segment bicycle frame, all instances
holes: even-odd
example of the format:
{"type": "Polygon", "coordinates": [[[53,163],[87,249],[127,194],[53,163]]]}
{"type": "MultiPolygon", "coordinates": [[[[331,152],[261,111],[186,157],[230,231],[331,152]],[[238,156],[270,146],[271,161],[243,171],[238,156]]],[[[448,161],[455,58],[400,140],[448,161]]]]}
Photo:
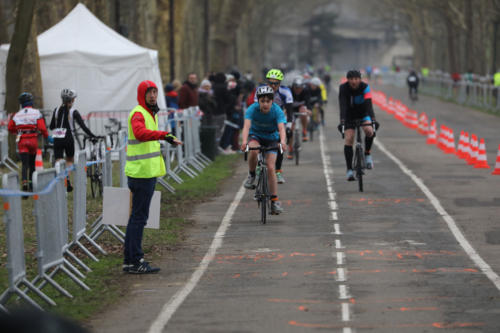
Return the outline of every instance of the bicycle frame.
{"type": "Polygon", "coordinates": [[[302,126],[301,117],[306,115],[305,113],[295,112],[293,113],[294,119],[293,141],[293,148],[295,159],[295,164],[298,165],[299,163],[299,153],[301,148],[302,136],[302,126]]]}
{"type": "Polygon", "coordinates": [[[254,147],[250,148],[247,144],[245,151],[245,161],[247,158],[247,152],[250,150],[258,150],[257,166],[260,167],[260,171],[254,197],[257,201],[258,205],[261,209],[261,223],[266,225],[267,215],[267,210],[271,208],[271,194],[269,190],[268,181],[268,174],[266,160],[266,152],[279,149],[283,153],[281,145],[277,147],[254,147]]]}

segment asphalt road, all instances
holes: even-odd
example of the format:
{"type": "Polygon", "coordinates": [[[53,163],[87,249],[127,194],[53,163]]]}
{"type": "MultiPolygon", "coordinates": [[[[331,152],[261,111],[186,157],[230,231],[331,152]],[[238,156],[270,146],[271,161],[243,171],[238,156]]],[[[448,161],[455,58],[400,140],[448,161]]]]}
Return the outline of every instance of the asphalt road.
{"type": "MultiPolygon", "coordinates": [[[[184,247],[159,265],[164,269],[158,276],[134,277],[131,294],[122,302],[96,317],[89,325],[96,332],[297,332],[321,331],[342,332],[500,332],[500,294],[494,272],[500,272],[500,217],[500,177],[490,175],[491,171],[475,169],[425,143],[425,138],[405,127],[381,110],[375,109],[381,126],[373,152],[375,168],[366,172],[364,193],[358,192],[356,182],[346,182],[342,140],[336,129],[339,115],[334,95],[328,109],[323,139],[304,144],[299,167],[288,161],[284,165],[285,184],[278,186],[285,214],[269,217],[267,226],[259,224],[259,211],[250,191],[242,192],[241,185],[247,172],[243,160],[235,176],[225,184],[223,196],[198,207],[193,218],[195,222],[184,247]],[[490,278],[483,274],[487,267],[478,263],[478,257],[491,267],[490,278]]],[[[475,131],[486,140],[489,164],[494,164],[499,138],[500,118],[470,110],[422,96],[414,108],[457,130],[475,131]]],[[[406,90],[382,86],[388,95],[405,97],[406,90]]]]}

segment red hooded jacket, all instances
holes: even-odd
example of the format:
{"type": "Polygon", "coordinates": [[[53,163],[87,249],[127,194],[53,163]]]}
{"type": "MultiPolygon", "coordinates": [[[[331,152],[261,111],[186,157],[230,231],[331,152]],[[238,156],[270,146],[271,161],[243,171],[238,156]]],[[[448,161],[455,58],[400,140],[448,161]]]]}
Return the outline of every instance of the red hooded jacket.
{"type": "MultiPolygon", "coordinates": [[[[140,141],[147,141],[160,140],[164,138],[169,132],[163,131],[155,131],[147,129],[145,125],[145,120],[143,116],[140,112],[135,112],[131,118],[131,125],[133,133],[136,139],[140,141]]],[[[138,87],[137,96],[138,103],[154,117],[154,113],[148,108],[146,104],[145,97],[147,89],[152,87],[158,89],[154,82],[146,80],[141,82],[138,87]]]]}

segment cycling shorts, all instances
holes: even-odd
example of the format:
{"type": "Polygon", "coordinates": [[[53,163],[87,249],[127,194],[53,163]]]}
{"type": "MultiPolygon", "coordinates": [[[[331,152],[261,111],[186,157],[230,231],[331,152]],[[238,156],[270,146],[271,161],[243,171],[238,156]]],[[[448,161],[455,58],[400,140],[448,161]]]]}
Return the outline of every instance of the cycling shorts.
{"type": "Polygon", "coordinates": [[[61,140],[55,139],[54,140],[54,157],[56,160],[65,158],[64,157],[64,153],[66,153],[66,158],[73,158],[74,156],[75,150],[74,146],[74,142],[73,138],[69,139],[66,138],[61,140]]]}
{"type": "MultiPolygon", "coordinates": [[[[274,147],[278,145],[279,143],[279,141],[264,139],[254,134],[249,135],[250,142],[251,141],[253,140],[256,141],[261,145],[259,146],[268,147],[274,147]]],[[[265,153],[270,153],[277,154],[278,152],[278,150],[272,150],[265,153]]]]}
{"type": "Polygon", "coordinates": [[[36,136],[32,137],[27,137],[21,136],[20,140],[18,143],[18,149],[19,153],[27,153],[31,155],[36,155],[38,147],[38,141],[36,136]]]}
{"type": "MultiPolygon", "coordinates": [[[[345,129],[355,129],[355,121],[353,121],[347,120],[345,124],[345,129]]],[[[361,118],[361,122],[363,123],[370,122],[372,121],[371,117],[367,115],[368,116],[364,116],[366,117],[361,118]]]]}

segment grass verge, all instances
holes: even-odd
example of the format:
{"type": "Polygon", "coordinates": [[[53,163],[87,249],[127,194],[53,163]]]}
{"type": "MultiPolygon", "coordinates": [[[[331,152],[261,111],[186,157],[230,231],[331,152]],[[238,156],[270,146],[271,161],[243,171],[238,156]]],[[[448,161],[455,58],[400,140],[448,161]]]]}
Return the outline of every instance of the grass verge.
{"type": "MultiPolygon", "coordinates": [[[[174,185],[176,193],[172,194],[158,184],[156,189],[162,191],[160,222],[160,230],[145,229],[142,247],[147,257],[152,259],[160,257],[180,244],[186,229],[190,224],[188,218],[195,205],[208,199],[218,194],[222,181],[232,175],[238,155],[218,156],[195,180],[183,175],[184,183],[174,185]]],[[[127,293],[126,282],[121,270],[122,256],[122,245],[110,235],[105,233],[98,239],[98,243],[109,253],[105,257],[93,251],[99,258],[99,262],[94,262],[80,254],[85,263],[91,268],[93,272],[88,273],[84,281],[92,290],[90,292],[84,291],[63,274],[56,274],[56,281],[73,295],[72,299],[62,296],[50,286],[43,287],[43,291],[57,303],[56,307],[51,308],[40,299],[31,293],[28,294],[42,306],[51,311],[78,321],[82,321],[117,301],[120,296],[127,293]]],[[[29,280],[35,277],[37,268],[36,257],[36,236],[35,223],[33,215],[33,199],[23,201],[23,221],[25,241],[26,265],[29,280]]],[[[8,280],[6,264],[5,223],[0,223],[0,294],[8,287],[8,280]]],[[[87,204],[89,225],[102,211],[102,202],[101,198],[93,199],[88,195],[87,204]]],[[[71,230],[72,202],[72,194],[68,198],[69,231],[71,230]]],[[[114,164],[114,185],[118,186],[118,167],[114,164]]],[[[7,306],[15,306],[20,304],[13,295],[7,306]]]]}

